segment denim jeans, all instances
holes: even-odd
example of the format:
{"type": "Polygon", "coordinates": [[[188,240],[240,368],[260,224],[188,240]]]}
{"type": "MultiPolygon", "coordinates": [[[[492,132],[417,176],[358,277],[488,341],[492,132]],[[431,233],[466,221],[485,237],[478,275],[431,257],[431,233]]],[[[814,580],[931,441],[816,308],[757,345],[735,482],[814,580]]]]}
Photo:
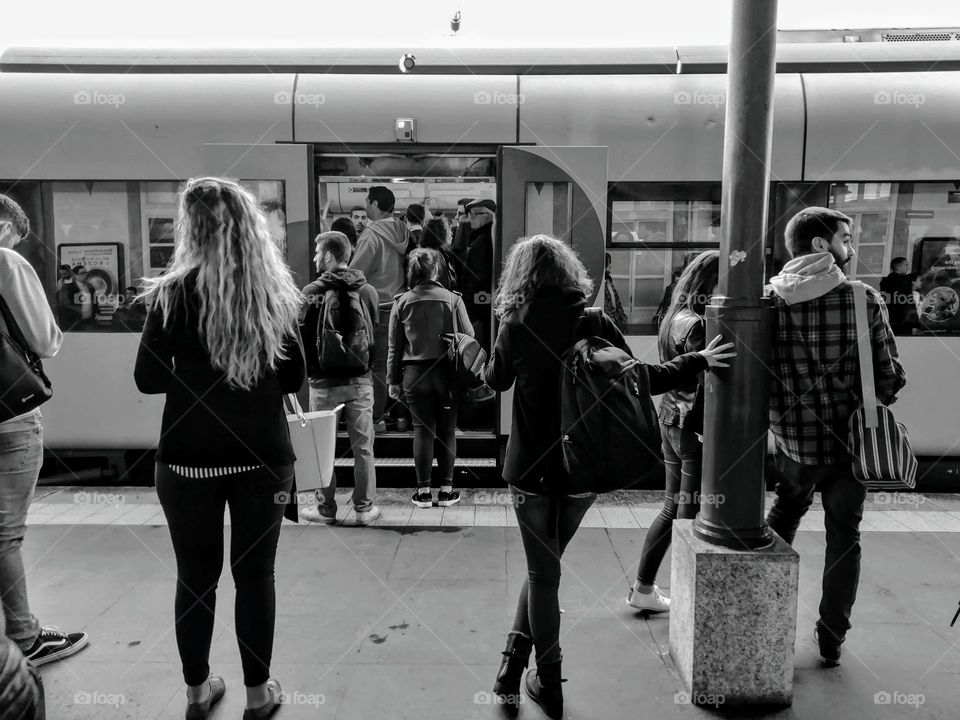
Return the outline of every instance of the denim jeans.
{"type": "Polygon", "coordinates": [[[699,497],[701,482],[702,445],[694,432],[675,426],[660,425],[666,477],[664,504],[646,536],[639,564],[637,579],[644,584],[651,585],[655,582],[657,573],[671,541],[672,523],[674,519],[694,519],[699,511],[699,497]]]}
{"type": "Polygon", "coordinates": [[[527,563],[528,574],[520,593],[512,630],[533,638],[537,662],[542,664],[561,661],[561,650],[559,645],[560,613],[558,595],[561,572],[561,558],[565,549],[579,527],[584,515],[596,498],[595,494],[552,497],[556,505],[556,527],[550,528],[550,496],[528,493],[511,486],[515,509],[527,563]]]}
{"type": "Polygon", "coordinates": [[[861,554],[859,525],[862,519],[866,488],[854,478],[849,463],[835,465],[813,466],[799,464],[783,455],[778,449],[775,460],[777,472],[776,497],[766,519],[768,526],[787,542],[792,544],[801,520],[812,503],[815,488],[819,487],[825,514],[826,546],[821,600],[819,608],[820,623],[841,643],[851,626],[849,621],[856,596],[859,579],[861,554]]]}
{"type": "Polygon", "coordinates": [[[40,631],[40,625],[29,609],[25,572],[21,549],[26,527],[27,513],[33,498],[43,459],[43,435],[39,412],[24,418],[0,423],[0,594],[6,626],[6,635],[24,651],[32,647],[40,631]]]}
{"type": "Polygon", "coordinates": [[[284,511],[293,482],[293,466],[263,467],[240,473],[210,478],[193,478],[182,476],[163,463],[156,463],[156,490],[167,521],[177,563],[177,581],[175,601],[176,637],[186,685],[199,685],[208,677],[210,670],[208,662],[215,621],[216,590],[222,570],[224,550],[224,508],[229,505],[231,525],[230,565],[235,585],[235,625],[245,686],[252,687],[267,682],[271,662],[276,609],[274,568],[277,548],[284,511]]]}
{"type": "Polygon", "coordinates": [[[436,455],[440,485],[452,485],[456,455],[456,424],[459,405],[459,392],[450,393],[450,371],[445,359],[425,364],[408,364],[403,369],[403,387],[407,404],[411,413],[414,433],[413,442],[413,452],[418,487],[430,488],[433,460],[436,455]]]}
{"type": "MultiPolygon", "coordinates": [[[[373,504],[373,497],[376,491],[376,476],[374,454],[374,424],[373,420],[374,386],[353,384],[324,388],[309,388],[310,411],[331,410],[340,404],[344,405],[342,416],[346,424],[354,460],[354,481],[353,502],[356,512],[368,510],[373,504]]],[[[336,479],[335,474],[330,486],[316,491],[318,505],[336,512],[336,479]]]]}

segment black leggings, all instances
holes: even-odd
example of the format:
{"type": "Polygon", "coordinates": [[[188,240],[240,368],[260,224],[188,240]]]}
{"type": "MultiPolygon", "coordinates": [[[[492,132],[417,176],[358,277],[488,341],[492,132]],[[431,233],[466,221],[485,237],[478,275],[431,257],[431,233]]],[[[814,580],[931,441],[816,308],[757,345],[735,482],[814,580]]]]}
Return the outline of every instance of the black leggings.
{"type": "Polygon", "coordinates": [[[176,635],[185,681],[189,686],[204,683],[210,672],[208,661],[215,619],[216,590],[223,564],[225,503],[229,505],[231,525],[230,564],[236,588],[235,622],[245,686],[254,687],[268,681],[272,653],[275,617],[274,565],[284,508],[293,480],[293,466],[264,467],[241,473],[209,478],[188,478],[175,473],[166,464],[156,463],[156,491],[167,520],[177,562],[178,580],[175,601],[176,635]]]}
{"type": "Polygon", "coordinates": [[[418,487],[430,487],[433,461],[436,454],[441,485],[452,484],[456,454],[456,424],[459,402],[458,393],[449,394],[450,374],[446,360],[439,360],[424,364],[407,364],[403,370],[403,386],[414,429],[413,450],[418,487]]]}

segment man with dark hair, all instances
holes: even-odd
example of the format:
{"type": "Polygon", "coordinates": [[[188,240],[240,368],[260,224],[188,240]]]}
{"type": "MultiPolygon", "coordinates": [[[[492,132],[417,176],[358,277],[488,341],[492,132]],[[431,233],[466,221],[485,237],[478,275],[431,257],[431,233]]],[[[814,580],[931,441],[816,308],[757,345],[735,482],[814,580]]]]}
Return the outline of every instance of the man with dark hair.
{"type": "Polygon", "coordinates": [[[470,318],[474,325],[475,336],[483,348],[489,352],[491,323],[493,284],[493,227],[497,206],[493,200],[482,199],[473,201],[466,206],[472,230],[469,237],[469,243],[464,261],[464,268],[461,281],[464,298],[470,318]]]}
{"type": "Polygon", "coordinates": [[[357,205],[351,208],[350,217],[351,222],[353,222],[357,233],[362,233],[366,226],[368,219],[364,206],[357,205]]]}
{"type": "MultiPolygon", "coordinates": [[[[379,300],[377,290],[368,283],[362,271],[348,267],[352,249],[347,236],[337,231],[321,233],[316,239],[316,253],[314,259],[319,278],[304,288],[305,302],[300,324],[307,366],[311,411],[331,410],[343,403],[342,416],[346,425],[354,458],[354,480],[353,501],[357,525],[367,525],[380,516],[380,510],[373,503],[376,486],[374,451],[374,381],[371,371],[346,371],[342,366],[332,366],[321,358],[321,348],[326,340],[320,336],[320,326],[324,321],[329,290],[339,291],[338,321],[344,323],[348,314],[364,322],[373,333],[370,342],[376,337],[379,300]]],[[[335,477],[329,487],[316,491],[317,506],[302,508],[300,516],[308,521],[329,524],[336,523],[337,505],[335,497],[336,483],[335,477]]],[[[347,332],[341,325],[337,330],[344,339],[347,332]]],[[[371,358],[376,347],[369,347],[371,358]]]]}
{"type": "Polygon", "coordinates": [[[921,327],[914,295],[914,282],[916,277],[909,273],[909,266],[906,257],[895,257],[890,264],[891,272],[880,281],[880,290],[888,308],[891,326],[896,334],[910,334],[913,329],[921,327]]]}
{"type": "Polygon", "coordinates": [[[411,250],[415,247],[419,245],[422,234],[424,220],[426,215],[424,206],[420,204],[410,204],[405,213],[405,219],[412,244],[411,250]]]}
{"type": "Polygon", "coordinates": [[[346,236],[351,246],[351,252],[357,247],[358,235],[357,229],[352,220],[348,217],[340,217],[333,221],[330,227],[331,231],[340,232],[346,236]]]}
{"type": "Polygon", "coordinates": [[[383,186],[375,186],[369,189],[365,214],[371,220],[359,236],[355,253],[348,267],[361,271],[367,280],[378,292],[380,305],[373,365],[375,401],[374,414],[379,426],[387,401],[386,369],[389,317],[395,295],[401,290],[405,283],[403,275],[404,261],[408,243],[407,228],[404,220],[393,217],[395,198],[391,190],[383,186]]]}
{"type": "MultiPolygon", "coordinates": [[[[856,595],[860,568],[859,526],[867,490],[853,477],[847,440],[849,419],[860,403],[860,372],[852,285],[841,271],[853,257],[850,217],[826,208],[810,207],[793,216],[785,229],[786,245],[792,258],[771,281],[768,291],[776,309],[771,348],[770,425],[776,441],[777,496],[767,516],[767,524],[791,545],[801,520],[813,501],[815,487],[821,491],[826,527],[826,545],[822,596],[815,634],[825,666],[837,666],[856,595]]],[[[891,404],[906,382],[884,305],[877,291],[867,286],[867,310],[877,398],[882,405],[891,404]]]]}

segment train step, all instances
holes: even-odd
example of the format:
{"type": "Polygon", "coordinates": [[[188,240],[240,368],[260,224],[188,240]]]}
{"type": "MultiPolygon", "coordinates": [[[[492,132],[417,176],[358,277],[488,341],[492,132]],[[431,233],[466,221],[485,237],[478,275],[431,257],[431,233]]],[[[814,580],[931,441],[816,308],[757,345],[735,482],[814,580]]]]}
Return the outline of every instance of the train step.
{"type": "MultiPolygon", "coordinates": [[[[454,464],[455,468],[484,468],[491,469],[496,468],[496,458],[476,457],[457,457],[454,464]]],[[[375,466],[379,468],[414,468],[414,461],[412,457],[388,457],[384,458],[375,457],[375,466]]],[[[335,460],[334,464],[335,468],[352,468],[355,460],[351,457],[340,457],[335,460]]],[[[432,465],[437,466],[437,462],[435,458],[432,465]]]]}

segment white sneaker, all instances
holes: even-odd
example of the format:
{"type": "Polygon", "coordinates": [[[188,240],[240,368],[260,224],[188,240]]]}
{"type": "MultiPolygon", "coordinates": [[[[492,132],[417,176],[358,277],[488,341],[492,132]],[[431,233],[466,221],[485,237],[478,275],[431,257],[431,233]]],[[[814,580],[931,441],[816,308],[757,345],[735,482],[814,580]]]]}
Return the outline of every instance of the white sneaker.
{"type": "Polygon", "coordinates": [[[327,511],[322,511],[319,506],[311,505],[301,509],[299,514],[301,519],[314,523],[327,524],[335,524],[337,519],[334,511],[332,515],[327,511]]]}
{"type": "Polygon", "coordinates": [[[359,526],[365,526],[370,524],[381,517],[381,509],[376,506],[372,506],[363,511],[357,511],[355,514],[355,523],[359,526]]]}
{"type": "Polygon", "coordinates": [[[631,587],[626,600],[626,604],[638,610],[645,610],[650,612],[661,613],[669,612],[671,600],[661,592],[658,586],[654,585],[653,590],[649,593],[644,594],[637,591],[635,586],[631,587]]]}

